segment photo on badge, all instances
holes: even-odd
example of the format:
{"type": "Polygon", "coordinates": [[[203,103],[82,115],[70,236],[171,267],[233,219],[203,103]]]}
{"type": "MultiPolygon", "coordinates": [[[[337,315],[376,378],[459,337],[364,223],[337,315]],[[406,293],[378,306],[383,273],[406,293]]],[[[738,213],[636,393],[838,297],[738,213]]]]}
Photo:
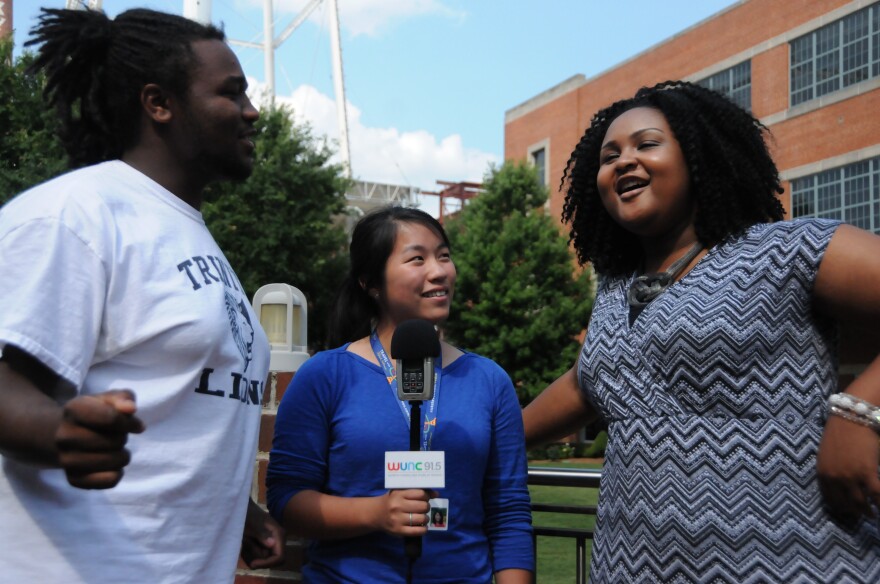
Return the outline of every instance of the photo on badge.
{"type": "Polygon", "coordinates": [[[430,519],[427,526],[429,531],[439,530],[444,531],[448,529],[449,517],[449,504],[448,499],[437,498],[429,500],[430,509],[429,514],[430,519]]]}

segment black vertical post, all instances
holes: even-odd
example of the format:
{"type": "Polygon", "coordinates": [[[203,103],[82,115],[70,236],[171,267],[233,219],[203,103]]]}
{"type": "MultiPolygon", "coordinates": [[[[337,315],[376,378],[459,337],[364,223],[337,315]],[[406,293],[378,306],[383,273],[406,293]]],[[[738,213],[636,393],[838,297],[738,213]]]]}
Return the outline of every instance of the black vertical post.
{"type": "MultiPolygon", "coordinates": [[[[421,417],[420,412],[421,401],[415,400],[411,402],[410,423],[410,451],[420,451],[420,442],[421,417]]],[[[405,538],[405,552],[409,561],[408,565],[407,578],[408,583],[412,582],[412,569],[414,561],[421,556],[422,548],[422,538],[417,536],[409,536],[405,538]]]]}

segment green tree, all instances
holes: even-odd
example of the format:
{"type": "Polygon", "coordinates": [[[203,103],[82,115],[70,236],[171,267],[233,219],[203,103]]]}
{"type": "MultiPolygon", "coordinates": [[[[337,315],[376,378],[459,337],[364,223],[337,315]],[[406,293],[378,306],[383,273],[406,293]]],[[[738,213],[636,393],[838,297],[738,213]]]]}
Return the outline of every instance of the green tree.
{"type": "Polygon", "coordinates": [[[255,166],[252,176],[242,183],[218,183],[211,186],[202,211],[208,226],[250,296],[262,285],[274,282],[288,283],[300,289],[308,300],[309,345],[316,349],[324,348],[326,316],[336,290],[345,272],[347,258],[345,254],[346,236],[340,217],[345,209],[344,193],[348,184],[340,166],[328,164],[332,153],[325,143],[316,139],[308,126],[295,125],[286,109],[264,110],[256,125],[258,130],[255,166]]]}
{"type": "Polygon", "coordinates": [[[26,75],[25,71],[33,60],[33,54],[26,53],[12,62],[13,43],[11,35],[0,40],[0,206],[21,191],[59,174],[67,168],[67,159],[62,146],[56,134],[57,122],[54,112],[44,106],[41,96],[45,77],[26,75]]]}
{"type": "Polygon", "coordinates": [[[543,212],[548,190],[539,184],[536,169],[525,163],[508,162],[499,168],[491,168],[484,179],[484,191],[449,222],[448,228],[458,275],[452,315],[445,328],[450,341],[491,358],[504,368],[512,378],[521,402],[525,404],[574,363],[578,350],[577,336],[586,326],[592,305],[593,295],[589,271],[575,271],[573,255],[554,221],[543,212]]]}

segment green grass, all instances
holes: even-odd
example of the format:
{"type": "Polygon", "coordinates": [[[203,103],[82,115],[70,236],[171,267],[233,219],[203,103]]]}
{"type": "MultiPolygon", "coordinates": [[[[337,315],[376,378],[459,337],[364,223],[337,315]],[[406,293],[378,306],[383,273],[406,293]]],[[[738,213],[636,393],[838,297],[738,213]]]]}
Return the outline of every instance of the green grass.
{"type": "MultiPolygon", "coordinates": [[[[537,584],[570,584],[576,581],[576,543],[574,539],[554,537],[539,537],[537,544],[537,584]]],[[[598,498],[598,489],[569,487],[531,486],[529,488],[533,503],[568,505],[596,505],[598,498]]],[[[545,527],[566,527],[592,529],[595,524],[595,516],[556,513],[536,512],[533,516],[533,525],[545,527]]],[[[565,461],[541,462],[530,461],[529,466],[543,466],[567,468],[601,468],[602,464],[569,462],[565,461]]],[[[592,541],[587,539],[587,561],[589,566],[589,555],[592,541]]]]}

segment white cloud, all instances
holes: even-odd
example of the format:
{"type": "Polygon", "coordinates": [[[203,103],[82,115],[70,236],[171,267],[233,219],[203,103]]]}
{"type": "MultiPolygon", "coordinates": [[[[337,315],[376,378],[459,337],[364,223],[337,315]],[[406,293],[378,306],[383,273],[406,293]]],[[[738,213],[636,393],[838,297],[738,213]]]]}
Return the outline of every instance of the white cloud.
{"type": "MultiPolygon", "coordinates": [[[[342,29],[353,36],[363,35],[375,36],[410,18],[433,15],[458,20],[465,17],[465,13],[448,8],[439,0],[338,0],[338,9],[342,29]]],[[[284,26],[307,6],[311,0],[275,0],[273,5],[275,14],[280,26],[284,26]],[[277,18],[283,15],[282,19],[277,18]]],[[[309,16],[310,20],[324,26],[327,22],[327,18],[323,16],[328,8],[324,5],[319,5],[309,16]]],[[[245,0],[253,7],[263,6],[262,0],[245,0]]]]}
{"type": "MultiPolygon", "coordinates": [[[[497,156],[464,146],[460,135],[454,134],[439,139],[425,130],[402,132],[395,128],[382,128],[368,127],[362,124],[360,110],[349,102],[347,109],[352,172],[355,179],[418,187],[422,190],[436,191],[442,188],[436,180],[480,182],[489,164],[499,162],[497,156]]],[[[338,151],[339,128],[335,100],[309,85],[300,85],[289,96],[276,96],[276,102],[290,106],[298,123],[309,122],[316,136],[326,136],[338,151]]],[[[436,216],[438,207],[437,197],[423,196],[423,208],[436,216]]],[[[254,79],[249,79],[254,95],[258,94],[263,86],[254,79]]],[[[334,162],[340,162],[338,152],[334,157],[334,162]]],[[[449,206],[455,208],[454,200],[449,206]]]]}

